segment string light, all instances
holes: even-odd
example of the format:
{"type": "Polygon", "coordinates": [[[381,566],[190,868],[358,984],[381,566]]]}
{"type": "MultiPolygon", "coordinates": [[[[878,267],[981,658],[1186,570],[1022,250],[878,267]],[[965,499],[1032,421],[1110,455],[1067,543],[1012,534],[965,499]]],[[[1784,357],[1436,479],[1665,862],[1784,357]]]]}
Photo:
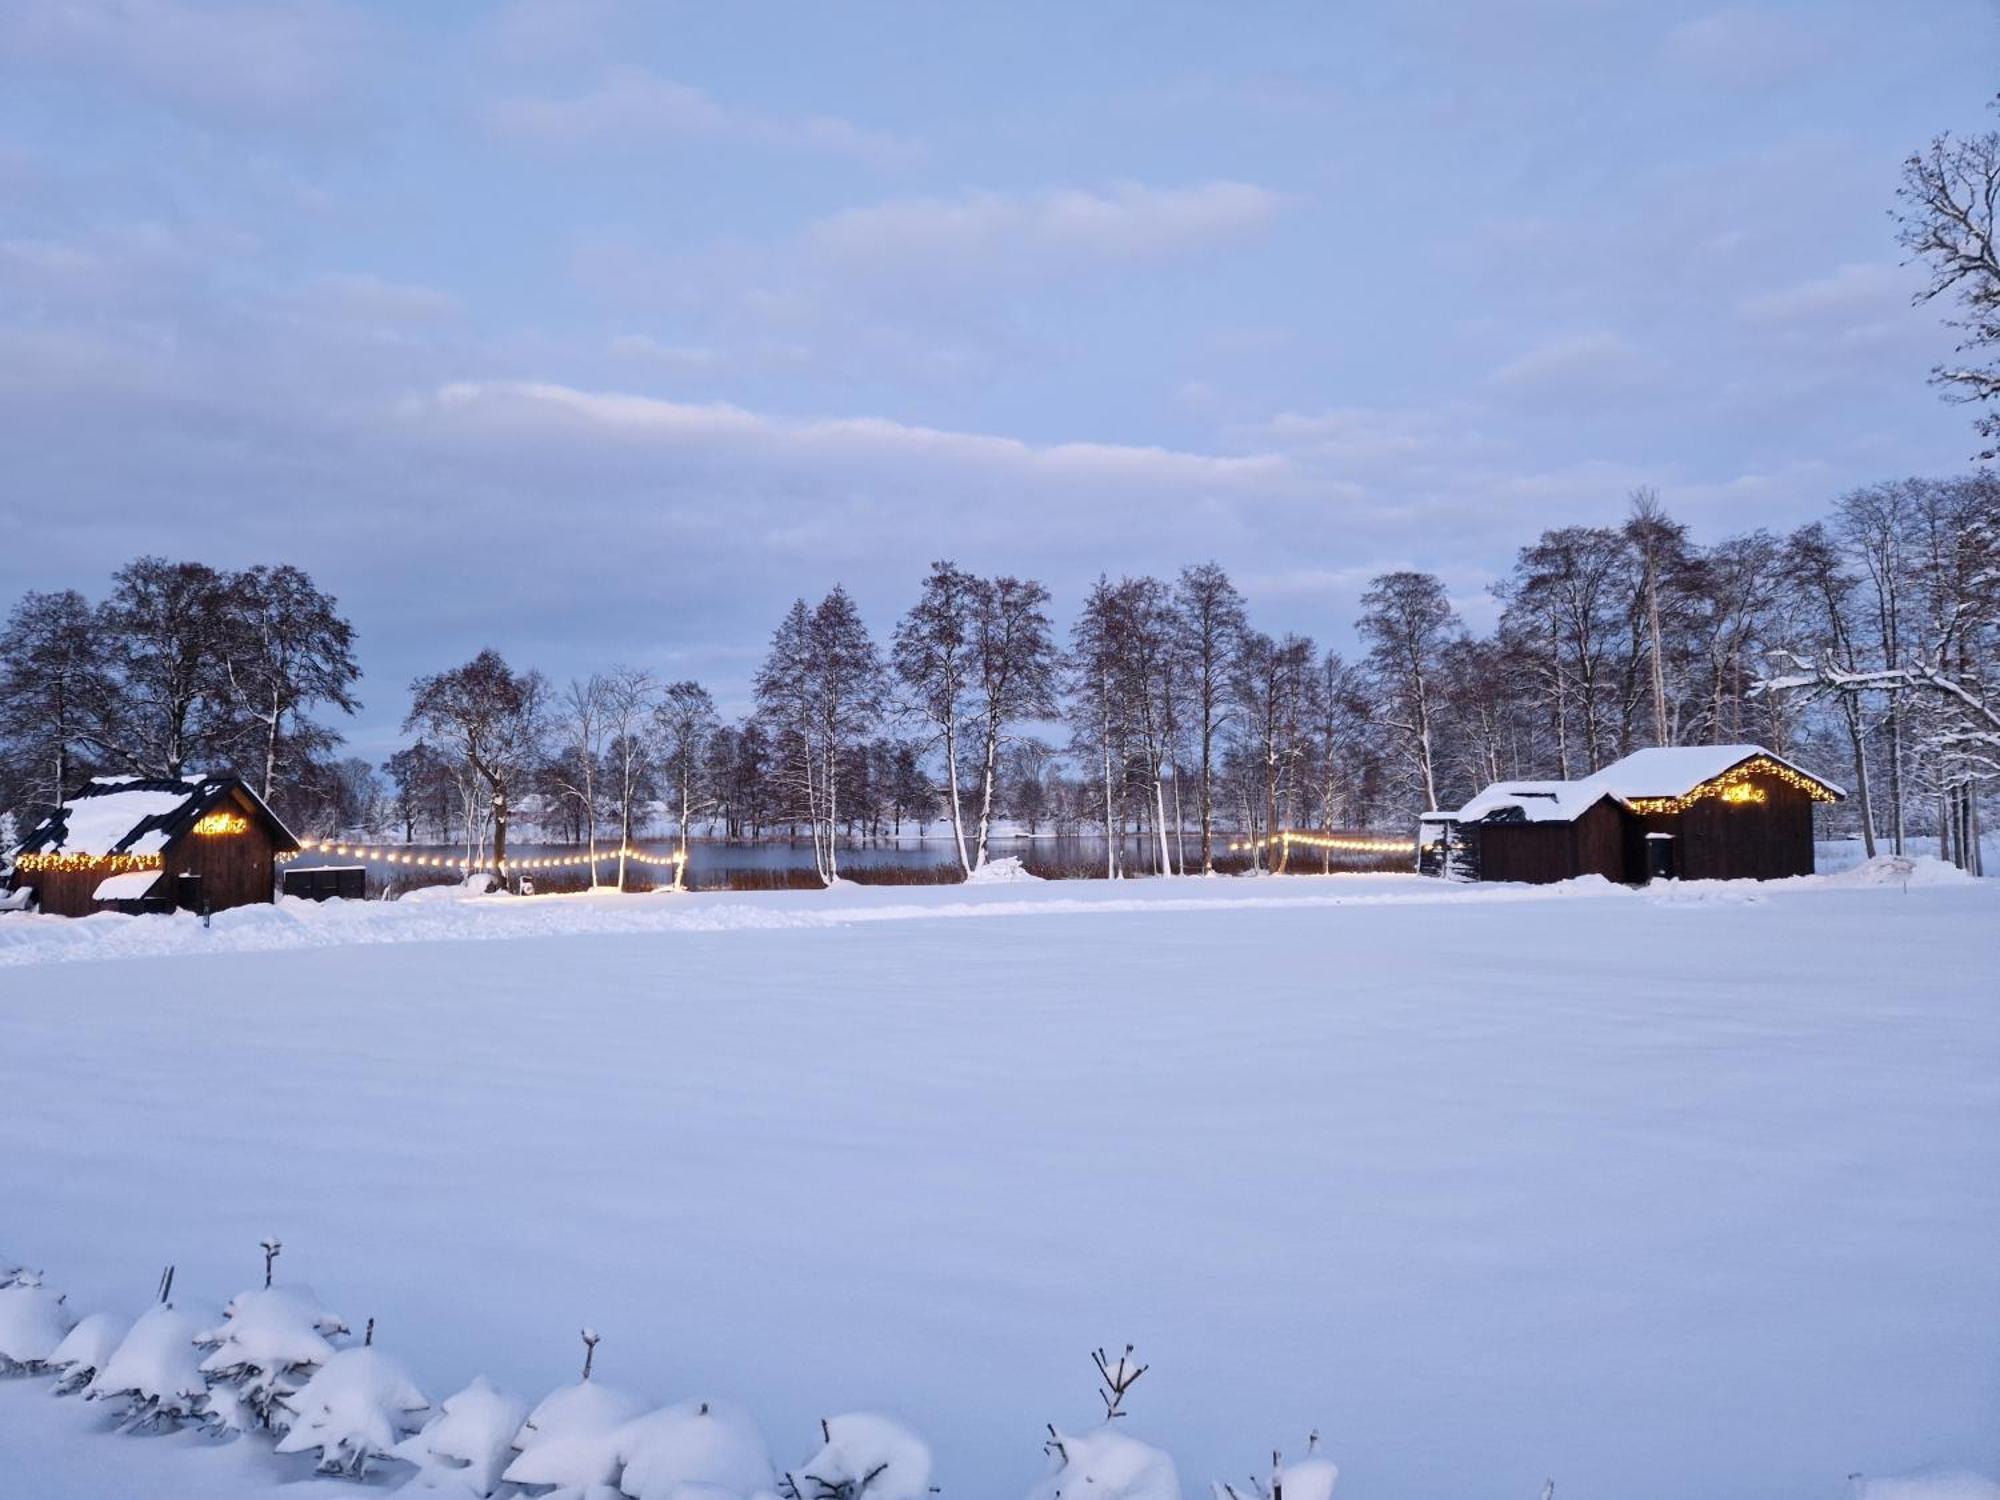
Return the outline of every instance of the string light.
{"type": "Polygon", "coordinates": [[[162,868],[162,856],[158,853],[97,855],[81,853],[24,853],[17,858],[16,867],[23,872],[70,873],[88,871],[119,873],[134,871],[155,870],[162,868]]]}
{"type": "Polygon", "coordinates": [[[1753,783],[1751,777],[1768,777],[1807,794],[1814,801],[1833,802],[1840,798],[1829,786],[1773,759],[1759,755],[1677,797],[1625,799],[1632,810],[1643,815],[1676,815],[1708,797],[1715,797],[1730,805],[1754,805],[1768,800],[1766,789],[1753,783]]]}
{"type": "Polygon", "coordinates": [[[212,812],[198,819],[193,826],[192,833],[206,837],[236,835],[248,831],[250,825],[246,817],[230,812],[212,812]]]}
{"type": "Polygon", "coordinates": [[[1374,853],[1410,853],[1417,847],[1414,840],[1309,834],[1287,831],[1260,838],[1234,841],[1228,846],[1231,853],[1246,852],[1259,847],[1268,848],[1281,843],[1287,847],[1296,846],[1309,848],[1374,853]]]}
{"type": "MultiPolygon", "coordinates": [[[[304,840],[298,853],[323,853],[393,865],[456,869],[469,873],[490,868],[502,873],[586,867],[622,858],[639,864],[670,867],[682,864],[684,856],[677,852],[666,856],[652,855],[627,846],[601,851],[597,855],[549,856],[526,859],[503,859],[492,865],[475,864],[463,858],[441,855],[426,855],[384,847],[352,845],[324,840],[304,840]]],[[[281,854],[280,861],[288,861],[298,856],[294,853],[281,854]]]]}

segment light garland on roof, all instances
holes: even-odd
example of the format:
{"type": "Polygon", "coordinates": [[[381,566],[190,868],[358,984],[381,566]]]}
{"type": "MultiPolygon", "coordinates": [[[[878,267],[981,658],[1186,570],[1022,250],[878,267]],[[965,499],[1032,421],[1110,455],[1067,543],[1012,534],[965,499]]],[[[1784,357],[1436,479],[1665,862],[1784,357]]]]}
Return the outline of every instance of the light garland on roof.
{"type": "Polygon", "coordinates": [[[119,873],[160,869],[163,865],[160,853],[96,855],[92,854],[51,852],[47,853],[24,853],[17,858],[16,867],[24,873],[71,873],[91,871],[106,873],[119,873]]]}
{"type": "Polygon", "coordinates": [[[1260,838],[1232,841],[1227,848],[1231,853],[1247,852],[1258,847],[1268,848],[1281,843],[1288,848],[1292,846],[1354,852],[1389,853],[1409,853],[1417,847],[1415,841],[1384,838],[1370,838],[1284,832],[1260,838]]]}
{"type": "Polygon", "coordinates": [[[1831,803],[1840,798],[1824,784],[1768,757],[1757,756],[1721,775],[1697,786],[1677,797],[1627,799],[1628,805],[1641,815],[1676,815],[1708,797],[1715,797],[1730,805],[1754,805],[1767,801],[1768,791],[1750,781],[1753,776],[1766,776],[1805,793],[1814,801],[1831,803]]]}

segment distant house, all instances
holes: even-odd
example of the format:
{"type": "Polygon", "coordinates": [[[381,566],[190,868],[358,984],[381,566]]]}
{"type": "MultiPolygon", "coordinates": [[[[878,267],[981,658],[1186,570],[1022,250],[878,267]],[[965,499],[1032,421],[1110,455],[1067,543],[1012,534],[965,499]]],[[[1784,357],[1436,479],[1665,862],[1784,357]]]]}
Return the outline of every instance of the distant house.
{"type": "Polygon", "coordinates": [[[21,844],[15,856],[14,887],[31,889],[43,912],[76,916],[102,911],[213,910],[273,900],[277,859],[299,849],[299,842],[248,785],[232,775],[177,780],[113,777],[93,780],[64,807],[38,824],[21,844]]]}
{"type": "Polygon", "coordinates": [[[1420,825],[1420,871],[1456,879],[1544,883],[1590,874],[1633,885],[1653,878],[1764,879],[1811,873],[1813,866],[1813,803],[1841,800],[1843,790],[1758,745],[1660,747],[1642,750],[1577,781],[1510,780],[1492,784],[1456,811],[1426,814],[1420,825]]]}

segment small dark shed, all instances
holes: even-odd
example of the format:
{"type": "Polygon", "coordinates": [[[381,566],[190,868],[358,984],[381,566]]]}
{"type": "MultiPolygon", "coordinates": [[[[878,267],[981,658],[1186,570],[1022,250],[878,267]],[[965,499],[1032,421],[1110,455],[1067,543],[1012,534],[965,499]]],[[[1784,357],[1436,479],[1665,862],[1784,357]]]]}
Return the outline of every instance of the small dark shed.
{"type": "Polygon", "coordinates": [[[32,889],[43,912],[76,916],[102,911],[216,910],[273,900],[278,857],[298,851],[299,842],[248,785],[232,775],[183,779],[101,778],[88,783],[65,807],[42,821],[19,847],[13,885],[32,889]]]}
{"type": "Polygon", "coordinates": [[[1425,815],[1419,871],[1461,879],[1545,883],[1591,874],[1633,885],[1655,878],[1764,879],[1811,873],[1813,866],[1813,802],[1839,800],[1842,790],[1757,745],[1662,747],[1639,751],[1579,781],[1515,781],[1494,783],[1456,812],[1425,815]]]}

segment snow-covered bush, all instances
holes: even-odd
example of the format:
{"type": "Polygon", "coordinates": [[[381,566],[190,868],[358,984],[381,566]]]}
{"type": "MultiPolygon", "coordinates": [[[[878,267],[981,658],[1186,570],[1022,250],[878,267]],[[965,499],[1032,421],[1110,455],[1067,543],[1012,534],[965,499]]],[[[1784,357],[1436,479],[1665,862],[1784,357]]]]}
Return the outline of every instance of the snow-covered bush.
{"type": "Polygon", "coordinates": [[[219,1424],[233,1428],[285,1426],[287,1401],[337,1352],[331,1339],[347,1332],[346,1324],[322,1306],[308,1286],[268,1286],[239,1293],[227,1306],[222,1324],[199,1335],[198,1342],[210,1350],[199,1366],[215,1385],[209,1411],[219,1424]]]}
{"type": "Polygon", "coordinates": [[[117,1314],[99,1312],[85,1316],[68,1333],[47,1360],[47,1368],[58,1375],[56,1390],[58,1394],[70,1394],[85,1388],[106,1365],[130,1330],[130,1322],[117,1314]]]}
{"type": "Polygon", "coordinates": [[[1272,1454],[1272,1472],[1269,1482],[1253,1479],[1246,1491],[1226,1482],[1218,1482],[1213,1487],[1216,1500],[1246,1500],[1246,1496],[1253,1495],[1262,1500],[1330,1500],[1338,1478],[1338,1469],[1334,1462],[1318,1454],[1319,1436],[1316,1431],[1308,1438],[1306,1458],[1287,1465],[1278,1453],[1272,1454]]]}
{"type": "Polygon", "coordinates": [[[206,1412],[208,1388],[197,1359],[196,1336],[215,1319],[194,1309],[182,1310],[162,1301],[140,1316],[85,1391],[86,1399],[110,1401],[121,1406],[127,1426],[173,1427],[201,1416],[206,1412]]]}
{"type": "Polygon", "coordinates": [[[930,1492],[932,1461],[930,1450],[922,1440],[889,1418],[871,1413],[851,1413],[822,1421],[823,1447],[802,1467],[786,1475],[797,1500],[919,1500],[930,1492]]]}
{"type": "Polygon", "coordinates": [[[500,1485],[502,1472],[514,1454],[513,1441],[529,1414],[525,1400],[498,1390],[482,1376],[442,1403],[438,1413],[421,1431],[395,1446],[394,1456],[416,1466],[417,1472],[402,1488],[409,1492],[486,1500],[500,1485]]]}
{"type": "Polygon", "coordinates": [[[335,1351],[301,1388],[284,1401],[290,1426],[275,1447],[279,1453],[318,1452],[318,1471],[364,1478],[372,1460],[389,1455],[403,1439],[418,1430],[430,1403],[400,1365],[370,1344],[335,1351]]]}
{"type": "Polygon", "coordinates": [[[620,1431],[644,1410],[644,1402],[625,1391],[587,1379],[550,1393],[528,1416],[513,1442],[517,1452],[502,1477],[550,1500],[613,1500],[620,1467],[620,1431]]]}
{"type": "Polygon", "coordinates": [[[17,1271],[11,1284],[0,1288],[0,1374],[41,1371],[75,1323],[61,1296],[44,1288],[35,1274],[17,1271]]]}
{"type": "Polygon", "coordinates": [[[1055,1463],[1052,1472],[1029,1492],[1029,1500],[1181,1500],[1176,1468],[1168,1455],[1107,1425],[1081,1434],[1054,1433],[1046,1447],[1055,1463]]]}
{"type": "Polygon", "coordinates": [[[649,1413],[627,1424],[616,1437],[619,1493],[631,1500],[762,1500],[773,1495],[774,1473],[764,1442],[747,1414],[731,1406],[706,1400],[685,1402],[649,1413]]]}

